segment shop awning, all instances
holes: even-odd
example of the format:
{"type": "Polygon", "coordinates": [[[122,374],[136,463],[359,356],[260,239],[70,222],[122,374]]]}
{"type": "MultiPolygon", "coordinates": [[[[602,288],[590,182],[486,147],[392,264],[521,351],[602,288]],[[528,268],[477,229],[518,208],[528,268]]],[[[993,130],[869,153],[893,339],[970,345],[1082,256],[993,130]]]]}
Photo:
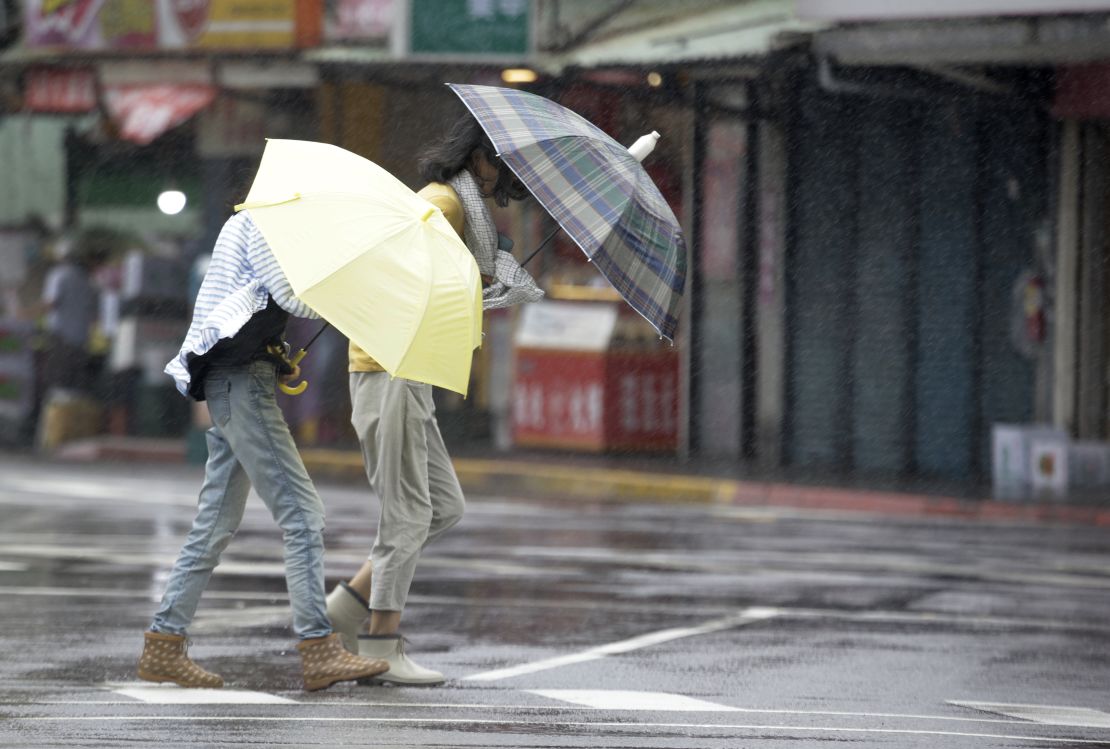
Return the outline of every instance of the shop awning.
{"type": "Polygon", "coordinates": [[[125,84],[104,86],[104,103],[109,115],[118,126],[120,137],[141,145],[146,145],[170,129],[179,125],[211,104],[218,92],[214,86],[203,84],[125,84]]]}
{"type": "Polygon", "coordinates": [[[635,4],[621,17],[627,27],[632,26],[635,30],[604,33],[556,58],[557,67],[573,66],[632,65],[730,59],[761,56],[775,49],[784,35],[807,32],[824,28],[824,24],[798,20],[793,11],[793,3],[782,0],[753,0],[749,2],[711,7],[696,13],[678,3],[667,6],[670,17],[650,17],[646,14],[650,6],[658,16],[658,6],[651,4],[638,11],[635,4]],[[644,17],[637,20],[637,11],[644,17]]]}
{"type": "Polygon", "coordinates": [[[1052,65],[1102,60],[1110,56],[1110,17],[1103,15],[1077,15],[1040,17],[878,22],[820,32],[815,37],[815,50],[845,65],[1052,65]]]}

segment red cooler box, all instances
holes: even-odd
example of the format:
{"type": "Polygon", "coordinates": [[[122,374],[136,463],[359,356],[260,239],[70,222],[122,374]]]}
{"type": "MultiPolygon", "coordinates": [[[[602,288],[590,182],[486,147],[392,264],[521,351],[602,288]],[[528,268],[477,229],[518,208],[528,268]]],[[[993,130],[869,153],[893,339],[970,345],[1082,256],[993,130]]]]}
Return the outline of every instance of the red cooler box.
{"type": "Polygon", "coordinates": [[[524,306],[514,341],[515,371],[512,402],[513,444],[524,447],[546,447],[599,452],[610,450],[635,451],[673,451],[677,449],[678,423],[678,355],[670,344],[660,340],[648,324],[618,302],[544,301],[524,306]]]}

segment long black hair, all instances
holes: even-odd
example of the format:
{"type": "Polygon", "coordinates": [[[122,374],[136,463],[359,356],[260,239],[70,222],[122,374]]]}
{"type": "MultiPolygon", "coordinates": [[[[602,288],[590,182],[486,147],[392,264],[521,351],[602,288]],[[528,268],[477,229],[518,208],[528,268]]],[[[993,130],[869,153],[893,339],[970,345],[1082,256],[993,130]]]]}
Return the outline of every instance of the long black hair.
{"type": "Polygon", "coordinates": [[[498,177],[490,194],[499,206],[505,207],[510,200],[521,200],[529,194],[510,169],[497,155],[491,140],[473,116],[468,112],[457,119],[439,141],[428,147],[418,163],[419,176],[426,182],[446,182],[468,167],[475,151],[482,153],[490,163],[498,166],[498,177]]]}

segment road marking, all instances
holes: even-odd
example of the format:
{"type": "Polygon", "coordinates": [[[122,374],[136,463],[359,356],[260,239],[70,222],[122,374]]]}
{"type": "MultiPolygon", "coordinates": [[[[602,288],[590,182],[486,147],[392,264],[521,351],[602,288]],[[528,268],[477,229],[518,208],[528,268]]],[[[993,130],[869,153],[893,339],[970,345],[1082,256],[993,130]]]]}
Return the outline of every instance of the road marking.
{"type": "Polygon", "coordinates": [[[1002,715],[1048,725],[1090,728],[1110,728],[1110,714],[1099,710],[1082,707],[979,702],[948,700],[948,704],[1002,715]]]}
{"type": "Polygon", "coordinates": [[[6,562],[0,561],[0,572],[24,572],[30,570],[30,565],[26,563],[10,562],[6,562]]]}
{"type": "MultiPolygon", "coordinates": [[[[337,699],[332,694],[326,699],[303,702],[291,701],[294,705],[304,708],[369,708],[442,711],[451,709],[466,710],[501,710],[522,712],[537,711],[551,713],[561,710],[571,710],[575,712],[608,710],[612,709],[579,704],[572,708],[547,704],[520,704],[460,703],[440,702],[426,703],[383,701],[364,701],[337,699]]],[[[1009,718],[974,717],[966,715],[930,715],[899,713],[808,710],[765,709],[730,707],[728,711],[751,715],[812,716],[854,718],[901,719],[969,723],[1027,725],[1028,721],[1009,718]]],[[[135,705],[132,700],[0,700],[0,705],[23,706],[56,705],[135,705]]]]}
{"type": "Polygon", "coordinates": [[[616,690],[574,690],[552,689],[550,690],[524,690],[530,693],[548,698],[602,710],[647,711],[714,712],[739,712],[739,709],[678,694],[659,692],[616,690]]]}
{"type": "Polygon", "coordinates": [[[259,704],[298,704],[296,701],[268,693],[233,689],[208,689],[182,688],[175,685],[157,685],[147,684],[112,688],[114,693],[150,704],[166,705],[183,704],[207,705],[212,704],[236,705],[259,704]]]}
{"type": "Polygon", "coordinates": [[[511,726],[549,730],[553,727],[568,729],[587,729],[610,728],[625,731],[629,729],[675,729],[713,731],[742,731],[762,733],[804,733],[881,734],[972,738],[1049,743],[1058,746],[1062,743],[1106,746],[1106,739],[1086,739],[1054,736],[1050,737],[910,729],[872,728],[817,726],[784,726],[753,724],[733,724],[658,722],[591,721],[544,721],[492,718],[488,719],[345,717],[301,716],[213,716],[120,715],[116,716],[43,716],[6,718],[11,722],[171,722],[192,723],[261,722],[280,723],[339,723],[433,725],[486,725],[511,726]]]}
{"type": "Polygon", "coordinates": [[[667,629],[604,645],[573,654],[545,659],[512,667],[492,670],[462,677],[463,681],[494,681],[595,660],[611,655],[625,653],[679,639],[731,629],[775,617],[780,613],[778,609],[763,607],[749,607],[735,615],[713,620],[699,626],[667,629]]]}

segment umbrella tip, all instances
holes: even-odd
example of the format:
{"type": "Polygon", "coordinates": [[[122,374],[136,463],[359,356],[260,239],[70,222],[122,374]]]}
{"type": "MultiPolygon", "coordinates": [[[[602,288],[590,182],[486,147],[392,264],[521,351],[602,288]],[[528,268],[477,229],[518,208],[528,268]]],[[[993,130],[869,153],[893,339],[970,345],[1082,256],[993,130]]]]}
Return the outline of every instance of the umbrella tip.
{"type": "Polygon", "coordinates": [[[650,133],[640,137],[633,145],[628,148],[630,152],[637,160],[642,162],[646,156],[652,152],[661,136],[658,132],[653,130],[650,133]]]}
{"type": "Polygon", "coordinates": [[[429,209],[422,215],[421,220],[422,222],[426,222],[434,213],[436,209],[434,207],[429,209]]]}

